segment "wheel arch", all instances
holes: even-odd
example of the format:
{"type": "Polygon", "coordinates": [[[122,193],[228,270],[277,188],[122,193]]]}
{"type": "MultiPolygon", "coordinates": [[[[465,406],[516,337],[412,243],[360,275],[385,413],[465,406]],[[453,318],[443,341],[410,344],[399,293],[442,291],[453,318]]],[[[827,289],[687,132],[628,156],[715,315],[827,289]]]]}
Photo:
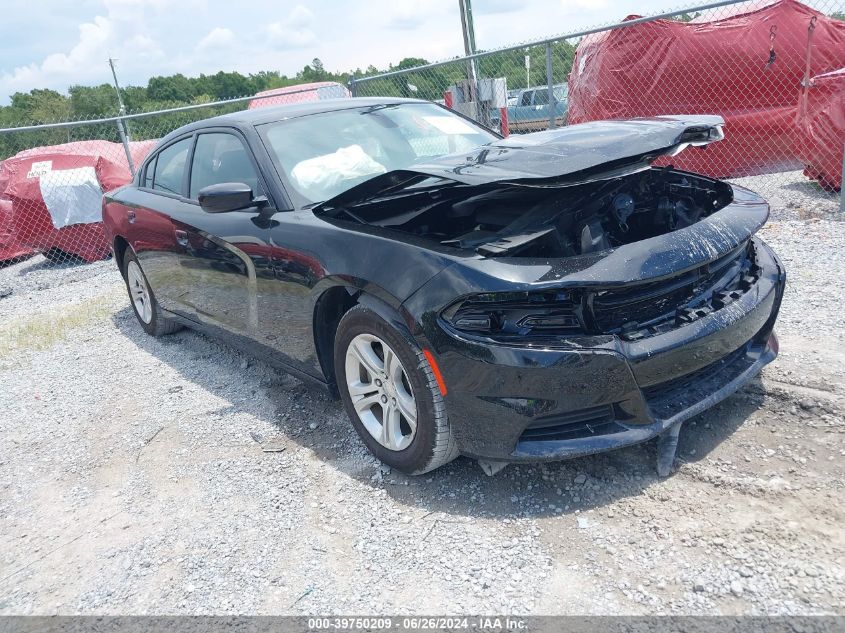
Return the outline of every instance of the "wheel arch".
{"type": "Polygon", "coordinates": [[[334,368],[334,348],[337,328],[344,315],[355,305],[364,305],[405,335],[410,336],[409,328],[398,307],[401,303],[396,300],[396,307],[371,292],[352,285],[338,283],[323,290],[318,296],[314,304],[312,329],[316,354],[321,369],[332,394],[337,397],[337,385],[334,368]]]}
{"type": "Polygon", "coordinates": [[[128,242],[124,237],[117,235],[114,239],[112,247],[115,261],[121,274],[125,280],[126,275],[123,264],[123,262],[126,251],[130,246],[128,242]]]}

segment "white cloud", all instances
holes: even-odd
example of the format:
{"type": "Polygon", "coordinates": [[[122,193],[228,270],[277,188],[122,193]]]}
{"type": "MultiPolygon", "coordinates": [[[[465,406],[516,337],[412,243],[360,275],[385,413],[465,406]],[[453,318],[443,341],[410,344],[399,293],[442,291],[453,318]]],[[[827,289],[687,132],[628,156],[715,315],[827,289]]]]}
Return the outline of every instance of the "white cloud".
{"type": "MultiPolygon", "coordinates": [[[[291,76],[318,56],[328,69],[342,71],[373,66],[384,68],[410,56],[436,61],[462,54],[463,46],[457,3],[453,0],[373,0],[355,5],[329,0],[294,0],[289,4],[271,0],[236,2],[220,0],[78,0],[72,4],[64,0],[4,0],[13,3],[10,28],[4,29],[0,44],[0,103],[7,102],[10,93],[46,87],[63,91],[73,84],[93,85],[112,81],[106,60],[111,56],[118,59],[118,73],[122,85],[145,85],[150,76],[180,73],[190,76],[222,70],[247,73],[274,69],[291,76]]],[[[643,0],[614,3],[603,0],[478,0],[474,2],[477,47],[486,50],[617,20],[632,12],[647,14],[665,8],[665,0],[643,0]]]]}
{"type": "MultiPolygon", "coordinates": [[[[580,13],[591,10],[594,11],[604,9],[609,6],[608,0],[560,0],[560,5],[565,13],[572,14],[580,13]]],[[[628,9],[629,12],[634,9],[628,9]]]]}
{"type": "Polygon", "coordinates": [[[202,52],[212,51],[219,52],[230,48],[236,41],[235,35],[231,29],[226,28],[216,27],[209,32],[196,46],[196,50],[202,52]]]}
{"type": "Polygon", "coordinates": [[[79,24],[77,42],[66,52],[57,52],[46,55],[42,61],[15,68],[0,75],[0,95],[46,86],[63,88],[75,84],[103,83],[109,80],[107,61],[109,57],[118,58],[128,65],[142,61],[156,61],[164,58],[164,50],[155,38],[138,30],[140,16],[135,12],[142,4],[159,5],[168,0],[106,0],[107,15],[96,15],[91,21],[79,24]]]}
{"type": "Polygon", "coordinates": [[[526,2],[517,0],[487,0],[476,4],[473,8],[473,15],[480,15],[502,13],[510,13],[523,10],[526,6],[526,2]]]}
{"type": "Polygon", "coordinates": [[[312,28],[314,13],[302,5],[296,5],[285,20],[268,24],[265,30],[267,37],[268,46],[276,50],[285,50],[305,48],[316,42],[317,38],[312,28]]]}
{"type": "Polygon", "coordinates": [[[383,12],[376,12],[383,17],[385,26],[390,29],[409,30],[414,30],[434,20],[441,20],[450,13],[454,13],[457,18],[458,13],[455,3],[451,1],[447,4],[442,0],[431,0],[427,2],[420,2],[416,0],[395,0],[386,4],[383,12]]]}
{"type": "Polygon", "coordinates": [[[287,23],[290,27],[299,28],[304,28],[310,26],[314,19],[314,15],[312,11],[302,5],[296,5],[287,19],[287,23]]]}

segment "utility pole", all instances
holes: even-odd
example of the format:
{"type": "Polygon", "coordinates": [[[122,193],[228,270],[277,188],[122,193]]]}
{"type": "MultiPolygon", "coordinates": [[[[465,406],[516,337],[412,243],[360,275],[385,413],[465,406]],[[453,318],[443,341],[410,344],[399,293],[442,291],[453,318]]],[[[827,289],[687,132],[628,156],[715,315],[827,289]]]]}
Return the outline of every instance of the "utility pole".
{"type": "MultiPolygon", "coordinates": [[[[458,0],[461,19],[463,37],[465,52],[466,56],[471,56],[476,52],[474,27],[471,4],[471,0],[458,0]]],[[[471,89],[470,101],[476,101],[478,85],[477,68],[475,59],[470,59],[467,63],[467,71],[471,89]]]]}
{"type": "Polygon", "coordinates": [[[119,105],[119,117],[116,122],[117,127],[120,138],[123,145],[130,171],[133,177],[135,176],[135,168],[129,145],[130,138],[128,129],[125,125],[123,117],[126,113],[125,105],[123,103],[114,63],[116,60],[109,58],[109,63],[113,77],[119,105]]]}

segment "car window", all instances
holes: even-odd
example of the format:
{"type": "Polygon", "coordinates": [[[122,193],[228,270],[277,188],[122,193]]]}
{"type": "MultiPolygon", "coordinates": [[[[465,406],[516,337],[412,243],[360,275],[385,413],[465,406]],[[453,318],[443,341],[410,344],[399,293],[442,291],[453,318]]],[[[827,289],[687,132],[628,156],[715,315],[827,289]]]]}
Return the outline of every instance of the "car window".
{"type": "Polygon", "coordinates": [[[534,100],[533,105],[548,105],[548,90],[544,89],[545,90],[539,90],[535,91],[534,96],[534,100]]]}
{"type": "Polygon", "coordinates": [[[156,155],[147,165],[145,173],[144,186],[148,188],[152,188],[153,184],[153,178],[157,159],[156,155]]]}
{"type": "Polygon", "coordinates": [[[531,99],[534,91],[527,91],[522,94],[520,105],[525,106],[531,105],[531,99]]]}
{"type": "Polygon", "coordinates": [[[495,135],[450,111],[430,103],[410,103],[369,106],[332,111],[263,124],[258,129],[274,160],[296,192],[309,203],[327,200],[379,174],[404,169],[429,157],[458,152],[465,152],[496,139],[495,135]]]}
{"type": "Polygon", "coordinates": [[[568,84],[557,86],[554,87],[554,96],[557,101],[563,102],[567,101],[568,95],[568,84]]]}
{"type": "Polygon", "coordinates": [[[190,199],[196,199],[199,191],[203,188],[211,185],[225,183],[243,183],[251,187],[254,196],[262,195],[254,166],[241,139],[230,133],[208,133],[198,135],[191,170],[190,199]]]}
{"type": "Polygon", "coordinates": [[[170,193],[181,194],[185,167],[188,152],[192,139],[186,138],[171,145],[161,151],[155,160],[153,188],[170,193]]]}

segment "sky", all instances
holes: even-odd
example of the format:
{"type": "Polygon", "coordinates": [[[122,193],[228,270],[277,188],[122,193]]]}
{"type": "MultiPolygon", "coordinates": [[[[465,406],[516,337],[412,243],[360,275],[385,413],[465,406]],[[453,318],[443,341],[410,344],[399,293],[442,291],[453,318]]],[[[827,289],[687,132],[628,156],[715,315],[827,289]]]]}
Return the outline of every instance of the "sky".
{"type": "MultiPolygon", "coordinates": [[[[0,21],[0,104],[7,104],[11,93],[49,87],[64,93],[73,84],[92,85],[112,82],[107,60],[115,57],[121,85],[144,85],[151,76],[179,73],[190,76],[222,70],[245,73],[274,69],[291,76],[317,56],[328,70],[352,70],[373,65],[382,69],[407,57],[420,57],[434,61],[463,54],[458,0],[300,0],[3,0],[0,21]]],[[[648,14],[664,10],[671,4],[666,0],[473,0],[477,48],[490,49],[616,21],[631,13],[648,14]]]]}

